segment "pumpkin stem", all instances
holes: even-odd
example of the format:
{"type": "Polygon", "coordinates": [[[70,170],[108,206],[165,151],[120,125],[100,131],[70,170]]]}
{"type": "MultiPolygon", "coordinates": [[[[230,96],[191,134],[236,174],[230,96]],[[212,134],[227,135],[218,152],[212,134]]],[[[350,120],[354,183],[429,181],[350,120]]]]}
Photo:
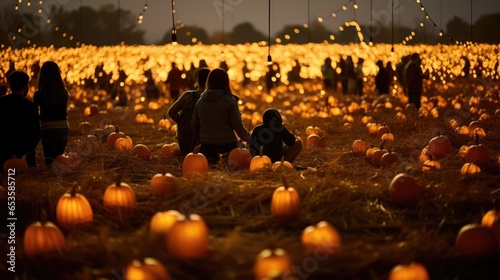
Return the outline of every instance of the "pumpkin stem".
{"type": "Polygon", "coordinates": [[[383,139],[379,147],[380,147],[381,150],[383,150],[385,144],[387,139],[383,139]]]}
{"type": "Polygon", "coordinates": [[[118,125],[115,125],[115,133],[119,133],[119,129],[118,125]]]}
{"type": "Polygon", "coordinates": [[[285,160],[285,156],[284,154],[281,158],[280,162],[282,163],[280,164],[283,164],[285,160]]]}
{"type": "Polygon", "coordinates": [[[121,185],[122,180],[120,179],[122,179],[121,176],[117,176],[115,183],[116,187],[120,187],[121,185]]]}
{"type": "Polygon", "coordinates": [[[261,145],[260,149],[259,150],[259,156],[263,157],[261,156],[263,156],[264,145],[261,145]]]}
{"type": "Polygon", "coordinates": [[[286,189],[288,189],[288,186],[287,181],[285,176],[282,176],[282,181],[285,188],[286,189]]]}
{"type": "Polygon", "coordinates": [[[193,154],[197,154],[199,151],[201,147],[201,145],[197,145],[193,150],[193,154]]]}
{"type": "Polygon", "coordinates": [[[479,145],[479,135],[476,129],[475,133],[475,137],[474,135],[476,145],[479,145]]]}
{"type": "Polygon", "coordinates": [[[46,224],[47,220],[47,213],[45,209],[42,209],[41,215],[40,220],[41,218],[41,224],[44,225],[46,224]]]}
{"type": "Polygon", "coordinates": [[[71,197],[75,197],[76,193],[76,184],[74,184],[71,189],[70,191],[70,195],[71,197]]]}

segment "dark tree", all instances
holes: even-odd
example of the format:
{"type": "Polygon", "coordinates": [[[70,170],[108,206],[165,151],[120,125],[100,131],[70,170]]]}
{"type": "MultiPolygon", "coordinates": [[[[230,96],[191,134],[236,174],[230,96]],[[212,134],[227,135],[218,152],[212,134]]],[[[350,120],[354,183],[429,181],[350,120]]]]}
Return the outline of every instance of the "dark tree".
{"type": "MultiPolygon", "coordinates": [[[[195,26],[184,26],[176,31],[178,43],[185,45],[192,45],[200,43],[206,44],[210,44],[210,40],[208,34],[205,29],[195,26]]],[[[172,34],[170,28],[162,38],[157,44],[162,45],[171,43],[172,38],[172,34]]]]}
{"type": "Polygon", "coordinates": [[[454,16],[446,25],[447,34],[451,37],[456,41],[468,41],[471,39],[470,36],[470,24],[461,18],[454,16]]]}
{"type": "Polygon", "coordinates": [[[264,34],[257,30],[255,28],[251,23],[247,22],[236,25],[231,32],[232,43],[237,44],[241,44],[249,42],[257,42],[261,41],[266,40],[266,36],[264,34]]]}
{"type": "Polygon", "coordinates": [[[497,31],[500,30],[500,13],[496,14],[491,14],[482,16],[475,22],[473,31],[474,35],[474,42],[493,44],[500,44],[500,38],[497,31]]]}

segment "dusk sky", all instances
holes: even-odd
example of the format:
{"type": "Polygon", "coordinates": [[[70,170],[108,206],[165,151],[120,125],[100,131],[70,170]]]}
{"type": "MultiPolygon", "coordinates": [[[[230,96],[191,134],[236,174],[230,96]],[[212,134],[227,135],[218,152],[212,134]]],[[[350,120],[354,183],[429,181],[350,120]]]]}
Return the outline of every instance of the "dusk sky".
{"type": "MultiPolygon", "coordinates": [[[[224,1],[227,10],[224,15],[224,31],[230,31],[236,25],[243,22],[250,22],[260,31],[267,35],[268,25],[268,0],[176,0],[175,5],[177,14],[175,19],[180,19],[185,25],[194,25],[205,28],[209,33],[222,30],[222,17],[220,7],[224,1]]],[[[308,2],[311,22],[316,21],[318,17],[324,18],[323,24],[330,30],[335,30],[346,21],[356,18],[360,24],[367,26],[370,22],[370,0],[271,0],[271,33],[274,34],[286,25],[295,24],[303,24],[308,22],[308,2]],[[354,13],[353,2],[358,3],[359,9],[354,13]],[[336,19],[331,16],[332,12],[338,13],[336,19]],[[342,5],[347,5],[347,11],[342,11],[342,5]]],[[[144,15],[144,19],[141,26],[146,32],[145,38],[147,42],[153,42],[159,40],[172,25],[170,0],[52,0],[68,10],[75,9],[82,5],[97,8],[106,4],[113,4],[129,10],[138,17],[147,2],[149,8],[144,15]]],[[[456,15],[470,23],[471,11],[471,0],[422,0],[424,7],[434,21],[445,30],[447,22],[456,15]]],[[[394,0],[394,21],[396,27],[400,25],[418,29],[418,25],[425,15],[416,0],[394,0]]],[[[500,0],[472,0],[472,15],[474,21],[484,14],[500,13],[500,0]]],[[[391,10],[392,0],[373,0],[373,22],[381,22],[389,26],[391,25],[391,10]]],[[[427,25],[427,33],[435,29],[429,21],[424,21],[427,25]]],[[[0,0],[3,6],[17,1],[9,0],[0,0]]],[[[35,4],[39,1],[31,1],[35,4]]]]}

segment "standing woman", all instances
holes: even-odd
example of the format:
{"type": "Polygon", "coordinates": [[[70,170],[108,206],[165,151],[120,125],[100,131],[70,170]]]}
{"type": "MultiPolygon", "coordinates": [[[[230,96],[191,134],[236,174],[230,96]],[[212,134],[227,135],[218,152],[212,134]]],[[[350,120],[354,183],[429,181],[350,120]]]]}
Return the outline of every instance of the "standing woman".
{"type": "Polygon", "coordinates": [[[240,99],[231,93],[229,78],[227,72],[223,69],[217,68],[210,71],[208,75],[205,92],[202,93],[200,98],[196,104],[191,121],[191,126],[194,130],[199,124],[199,134],[201,146],[200,153],[204,154],[209,163],[218,163],[220,153],[227,155],[231,150],[237,147],[237,138],[235,133],[243,140],[248,140],[250,135],[242,122],[241,114],[238,107],[238,100],[240,99]]]}
{"type": "Polygon", "coordinates": [[[69,94],[62,79],[59,67],[54,61],[47,61],[42,65],[38,85],[38,90],[34,93],[33,102],[39,106],[41,126],[41,138],[46,166],[50,166],[56,157],[64,153],[69,137],[69,128],[67,111],[69,94]]]}

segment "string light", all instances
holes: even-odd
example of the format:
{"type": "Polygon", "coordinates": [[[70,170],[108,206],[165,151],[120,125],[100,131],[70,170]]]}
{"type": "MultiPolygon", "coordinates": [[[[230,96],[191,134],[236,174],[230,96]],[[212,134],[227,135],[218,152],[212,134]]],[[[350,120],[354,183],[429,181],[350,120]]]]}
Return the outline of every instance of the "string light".
{"type": "Polygon", "coordinates": [[[138,19],[138,24],[142,24],[143,23],[144,15],[148,9],[148,0],[146,0],[144,5],[143,8],[142,12],[139,14],[138,19]]]}
{"type": "Polygon", "coordinates": [[[173,46],[174,45],[178,44],[177,43],[176,28],[174,14],[175,16],[175,12],[174,5],[175,5],[174,0],[171,0],[171,5],[172,23],[172,35],[171,37],[173,46]]]}
{"type": "Polygon", "coordinates": [[[268,54],[267,59],[268,65],[271,65],[272,63],[272,57],[270,52],[271,48],[271,0],[268,0],[268,54]]]}

